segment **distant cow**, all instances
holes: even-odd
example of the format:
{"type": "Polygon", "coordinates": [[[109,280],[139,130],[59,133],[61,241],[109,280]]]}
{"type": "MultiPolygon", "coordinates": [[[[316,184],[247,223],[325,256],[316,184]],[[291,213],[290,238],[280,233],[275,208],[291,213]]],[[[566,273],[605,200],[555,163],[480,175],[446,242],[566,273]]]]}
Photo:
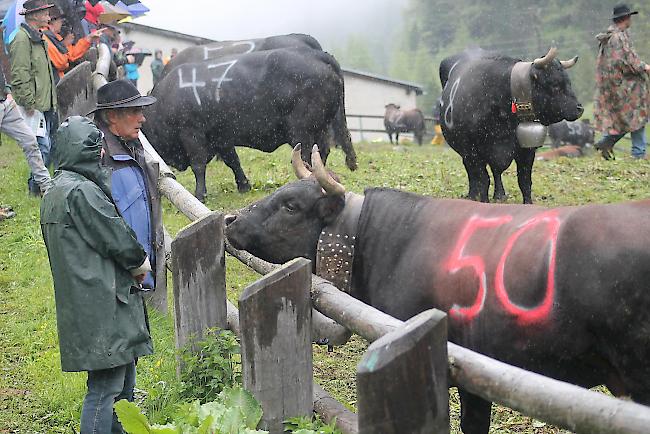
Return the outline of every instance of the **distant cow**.
{"type": "Polygon", "coordinates": [[[576,145],[564,145],[544,152],[538,153],[537,152],[535,160],[540,161],[547,160],[552,160],[556,159],[560,157],[565,157],[572,158],[579,157],[583,155],[582,149],[576,145]]]}
{"type": "Polygon", "coordinates": [[[563,145],[575,145],[583,148],[594,144],[595,131],[589,120],[585,118],[585,120],[569,122],[570,121],[562,121],[549,126],[548,134],[552,142],[552,147],[557,148],[563,145]]]}
{"type": "Polygon", "coordinates": [[[395,133],[395,142],[399,143],[399,132],[413,132],[415,138],[419,145],[422,145],[423,136],[425,132],[425,120],[422,111],[418,109],[401,110],[399,105],[390,103],[385,106],[384,124],[391,143],[393,143],[392,134],[395,133]]]}
{"type": "Polygon", "coordinates": [[[470,199],[488,202],[488,193],[490,182],[487,166],[491,168],[494,179],[494,200],[503,200],[506,195],[502,182],[501,175],[515,159],[517,166],[518,183],[525,203],[532,204],[532,169],[535,158],[536,139],[522,145],[516,131],[521,123],[536,120],[544,126],[564,120],[577,120],[582,114],[583,110],[574,93],[566,70],[574,65],[578,58],[561,62],[556,59],[557,48],[552,48],[547,55],[532,62],[527,62],[479,50],[466,51],[443,60],[440,66],[440,77],[443,88],[441,112],[443,134],[448,144],[461,156],[468,175],[470,199]],[[519,91],[519,96],[512,94],[519,91]]]}
{"type": "MultiPolygon", "coordinates": [[[[234,147],[241,145],[270,153],[285,143],[324,143],[320,156],[327,158],[330,145],[340,145],[346,155],[346,164],[352,170],[356,169],[356,159],[345,117],[343,77],[338,63],[330,54],[310,48],[283,48],[233,55],[179,65],[159,81],[151,93],[160,101],[144,111],[148,120],[143,131],[164,160],[179,170],[184,170],[191,165],[196,179],[196,197],[203,201],[206,193],[205,172],[207,163],[217,155],[233,170],[239,192],[245,192],[251,189],[234,147]]],[[[303,156],[309,160],[309,151],[303,156]]]]}

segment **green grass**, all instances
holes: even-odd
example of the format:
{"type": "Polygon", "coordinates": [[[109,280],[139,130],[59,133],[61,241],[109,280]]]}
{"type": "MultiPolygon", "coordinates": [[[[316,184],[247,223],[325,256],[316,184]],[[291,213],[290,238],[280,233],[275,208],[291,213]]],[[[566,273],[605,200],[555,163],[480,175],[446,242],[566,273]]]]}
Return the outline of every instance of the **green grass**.
{"type": "MultiPolygon", "coordinates": [[[[26,196],[27,165],[17,146],[5,138],[0,149],[0,203],[13,205],[17,216],[0,224],[0,432],[33,433],[71,432],[71,427],[77,427],[85,385],[85,374],[63,374],[60,370],[53,291],[48,262],[39,227],[39,200],[26,196]]],[[[459,197],[466,193],[466,176],[459,157],[451,149],[431,146],[402,146],[395,148],[386,144],[362,144],[357,147],[359,158],[359,170],[353,173],[345,169],[342,151],[333,150],[328,165],[340,175],[343,183],[352,191],[361,192],[368,186],[387,186],[439,197],[459,197]]],[[[597,155],[580,159],[567,159],[535,163],[533,192],[536,203],[549,206],[612,202],[650,197],[650,161],[634,161],[620,151],[615,162],[604,162],[597,155]]],[[[234,210],[272,192],[279,186],[293,179],[289,147],[283,147],[272,155],[245,149],[239,149],[242,164],[253,186],[253,192],[243,195],[237,193],[232,174],[221,162],[212,162],[208,169],[208,206],[217,212],[234,210]]],[[[178,398],[178,384],[175,377],[172,317],[151,313],[156,355],[141,359],[138,366],[138,396],[151,420],[161,422],[170,415],[178,398]]],[[[362,338],[354,338],[350,343],[329,353],[323,348],[315,347],[314,369],[316,380],[338,399],[353,409],[356,403],[354,374],[356,365],[367,345],[362,338]]],[[[511,410],[494,406],[492,433],[553,433],[563,432],[536,422],[511,410]]],[[[227,281],[229,297],[234,301],[245,286],[260,277],[234,259],[227,258],[227,281]]],[[[173,235],[190,222],[165,201],[165,224],[173,235]]],[[[521,203],[513,166],[503,175],[510,203],[521,203]]],[[[458,412],[457,395],[452,395],[452,432],[458,432],[458,412]]],[[[180,182],[193,192],[194,184],[191,171],[178,175],[180,182]]]]}

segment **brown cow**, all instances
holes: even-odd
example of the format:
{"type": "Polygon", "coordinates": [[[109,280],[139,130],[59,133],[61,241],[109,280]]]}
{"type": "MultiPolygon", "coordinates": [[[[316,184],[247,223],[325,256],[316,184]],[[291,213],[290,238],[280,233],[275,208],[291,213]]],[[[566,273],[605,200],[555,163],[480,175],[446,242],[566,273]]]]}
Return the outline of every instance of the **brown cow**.
{"type": "Polygon", "coordinates": [[[401,110],[399,105],[390,103],[385,106],[384,124],[386,131],[389,136],[390,142],[393,143],[392,134],[395,133],[396,137],[396,144],[398,141],[400,132],[412,132],[419,145],[422,145],[423,137],[425,130],[425,121],[423,113],[420,109],[401,110]]]}
{"type": "Polygon", "coordinates": [[[571,158],[578,157],[584,155],[579,145],[566,145],[544,152],[540,153],[536,155],[536,160],[552,160],[561,157],[567,157],[571,158]]]}

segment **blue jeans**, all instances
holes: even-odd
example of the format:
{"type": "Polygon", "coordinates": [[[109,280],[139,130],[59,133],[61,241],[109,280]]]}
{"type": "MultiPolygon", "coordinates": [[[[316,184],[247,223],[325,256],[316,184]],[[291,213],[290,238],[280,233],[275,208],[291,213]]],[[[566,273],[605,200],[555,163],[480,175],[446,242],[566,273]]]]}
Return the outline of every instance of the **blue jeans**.
{"type": "Polygon", "coordinates": [[[122,399],[133,401],[133,395],[136,374],[135,361],[129,364],[104,370],[89,371],[87,384],[88,390],[83,403],[81,418],[80,434],[120,434],[124,432],[113,410],[114,403],[122,399]]]}
{"type": "MultiPolygon", "coordinates": [[[[53,137],[58,127],[58,114],[53,110],[49,110],[43,113],[44,115],[46,127],[46,137],[37,137],[37,141],[41,154],[43,162],[46,168],[51,164],[53,154],[55,149],[53,137]]],[[[29,191],[34,194],[40,194],[40,189],[33,177],[31,173],[28,182],[29,191]]]]}
{"type": "MultiPolygon", "coordinates": [[[[632,144],[631,153],[632,157],[637,158],[644,158],[646,155],[646,145],[647,147],[645,132],[645,126],[631,133],[632,144]]],[[[595,146],[597,149],[608,148],[613,148],[614,144],[624,137],[625,133],[620,134],[605,134],[595,146]]]]}

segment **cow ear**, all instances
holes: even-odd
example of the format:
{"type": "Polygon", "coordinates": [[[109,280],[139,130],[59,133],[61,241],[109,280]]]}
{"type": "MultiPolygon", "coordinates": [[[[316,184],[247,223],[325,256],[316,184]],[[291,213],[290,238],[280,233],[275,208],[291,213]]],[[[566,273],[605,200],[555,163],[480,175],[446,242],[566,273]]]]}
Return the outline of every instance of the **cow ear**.
{"type": "Polygon", "coordinates": [[[533,71],[531,75],[532,79],[536,81],[538,81],[539,77],[539,75],[537,71],[533,71]]]}
{"type": "Polygon", "coordinates": [[[325,196],[320,199],[316,205],[318,214],[321,219],[327,224],[332,223],[338,216],[342,212],[345,205],[345,200],[344,196],[325,196]]]}

